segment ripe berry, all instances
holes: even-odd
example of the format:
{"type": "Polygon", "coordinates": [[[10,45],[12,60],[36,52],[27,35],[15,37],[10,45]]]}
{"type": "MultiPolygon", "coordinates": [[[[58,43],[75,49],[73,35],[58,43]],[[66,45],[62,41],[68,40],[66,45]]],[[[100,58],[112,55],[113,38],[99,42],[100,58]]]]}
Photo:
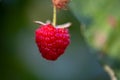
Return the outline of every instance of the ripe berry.
{"type": "Polygon", "coordinates": [[[61,9],[66,8],[66,7],[69,2],[69,0],[52,0],[53,4],[57,7],[55,8],[61,9]]]}
{"type": "Polygon", "coordinates": [[[35,36],[36,43],[38,47],[40,52],[41,52],[41,54],[45,59],[50,60],[55,60],[61,55],[62,55],[69,44],[70,42],[70,36],[68,32],[68,29],[64,28],[59,28],[52,26],[54,25],[48,24],[44,24],[46,25],[41,25],[36,31],[35,35],[36,37],[35,36]]]}

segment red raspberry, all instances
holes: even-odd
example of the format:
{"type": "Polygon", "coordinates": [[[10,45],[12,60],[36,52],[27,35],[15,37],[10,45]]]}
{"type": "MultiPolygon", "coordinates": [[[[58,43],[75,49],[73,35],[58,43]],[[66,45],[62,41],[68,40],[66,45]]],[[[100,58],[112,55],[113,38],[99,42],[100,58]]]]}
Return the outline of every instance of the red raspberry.
{"type": "Polygon", "coordinates": [[[48,24],[44,24],[46,25],[41,25],[36,31],[36,36],[35,40],[36,38],[36,43],[39,49],[39,50],[44,58],[48,60],[55,60],[61,55],[62,55],[69,44],[70,42],[70,36],[68,32],[68,29],[64,28],[59,28],[52,26],[54,25],[48,24]]]}
{"type": "Polygon", "coordinates": [[[52,3],[57,7],[55,8],[62,9],[66,8],[66,7],[70,0],[52,0],[52,3]]]}

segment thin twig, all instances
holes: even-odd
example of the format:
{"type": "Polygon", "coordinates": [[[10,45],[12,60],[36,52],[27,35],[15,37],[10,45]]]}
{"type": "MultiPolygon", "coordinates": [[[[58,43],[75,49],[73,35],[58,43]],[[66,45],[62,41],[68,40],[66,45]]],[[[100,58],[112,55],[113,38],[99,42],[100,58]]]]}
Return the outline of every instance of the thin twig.
{"type": "Polygon", "coordinates": [[[111,79],[112,80],[117,80],[117,76],[116,78],[114,71],[109,67],[111,66],[105,65],[104,68],[105,70],[109,75],[111,79]]]}

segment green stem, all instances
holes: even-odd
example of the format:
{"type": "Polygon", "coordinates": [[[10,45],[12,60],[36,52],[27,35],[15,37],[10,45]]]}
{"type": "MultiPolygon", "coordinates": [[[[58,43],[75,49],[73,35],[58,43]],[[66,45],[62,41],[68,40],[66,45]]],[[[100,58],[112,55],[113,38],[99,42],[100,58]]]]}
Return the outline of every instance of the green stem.
{"type": "Polygon", "coordinates": [[[56,24],[56,8],[57,7],[53,6],[53,25],[55,28],[56,24]]]}

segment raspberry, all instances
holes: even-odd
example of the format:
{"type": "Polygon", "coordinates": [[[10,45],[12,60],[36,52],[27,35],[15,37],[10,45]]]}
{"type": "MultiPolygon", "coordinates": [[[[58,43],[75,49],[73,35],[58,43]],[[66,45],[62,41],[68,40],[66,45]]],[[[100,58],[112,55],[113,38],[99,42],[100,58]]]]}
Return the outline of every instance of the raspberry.
{"type": "Polygon", "coordinates": [[[65,8],[69,2],[69,0],[52,0],[53,4],[57,7],[55,8],[61,9],[65,8]]]}
{"type": "Polygon", "coordinates": [[[59,28],[52,26],[54,25],[48,24],[44,24],[46,25],[42,25],[37,29],[35,35],[36,33],[35,41],[36,39],[36,43],[38,47],[40,52],[41,52],[41,54],[45,59],[54,61],[55,60],[61,55],[62,55],[69,44],[70,42],[70,36],[68,30],[69,29],[63,28],[59,28]]]}

